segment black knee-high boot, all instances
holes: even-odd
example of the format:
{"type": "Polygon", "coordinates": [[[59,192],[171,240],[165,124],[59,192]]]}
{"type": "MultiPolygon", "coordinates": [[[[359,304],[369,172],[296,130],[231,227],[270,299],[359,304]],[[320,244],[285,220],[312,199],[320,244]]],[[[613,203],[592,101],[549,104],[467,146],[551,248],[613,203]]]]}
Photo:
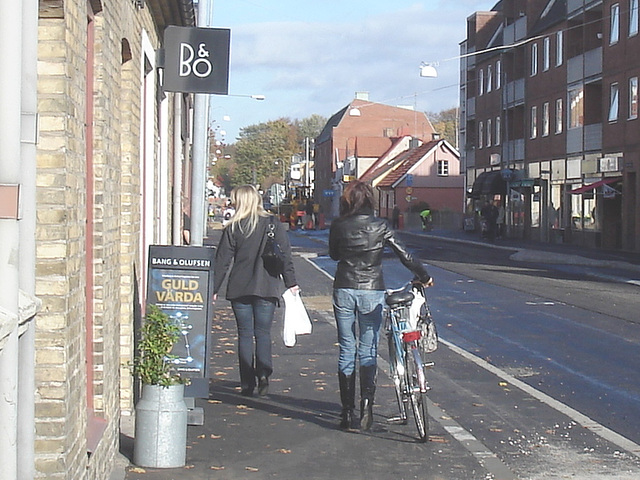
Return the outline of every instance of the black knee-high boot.
{"type": "Polygon", "coordinates": [[[341,372],[338,373],[339,379],[340,395],[342,407],[340,427],[341,429],[346,430],[356,428],[356,424],[354,411],[355,407],[355,372],[350,375],[346,375],[341,372]]]}
{"type": "Polygon", "coordinates": [[[377,368],[376,364],[371,366],[360,366],[360,385],[361,391],[360,414],[360,428],[363,430],[368,431],[371,427],[373,420],[373,410],[372,412],[376,386],[376,374],[377,368]]]}

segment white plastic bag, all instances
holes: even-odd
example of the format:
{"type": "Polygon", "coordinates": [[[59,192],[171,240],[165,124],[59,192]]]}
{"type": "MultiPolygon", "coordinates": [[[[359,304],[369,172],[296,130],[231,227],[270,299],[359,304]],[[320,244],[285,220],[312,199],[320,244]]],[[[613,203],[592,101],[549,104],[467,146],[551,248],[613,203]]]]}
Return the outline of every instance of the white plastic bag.
{"type": "Polygon", "coordinates": [[[282,295],[284,302],[284,315],[283,338],[285,346],[292,347],[296,345],[296,335],[309,334],[312,332],[312,325],[305,307],[302,301],[300,294],[293,294],[289,288],[282,295]]]}
{"type": "Polygon", "coordinates": [[[426,302],[423,293],[417,288],[412,288],[411,291],[414,295],[414,300],[413,300],[409,309],[409,325],[412,330],[416,330],[418,327],[418,322],[423,312],[424,306],[426,302]]]}

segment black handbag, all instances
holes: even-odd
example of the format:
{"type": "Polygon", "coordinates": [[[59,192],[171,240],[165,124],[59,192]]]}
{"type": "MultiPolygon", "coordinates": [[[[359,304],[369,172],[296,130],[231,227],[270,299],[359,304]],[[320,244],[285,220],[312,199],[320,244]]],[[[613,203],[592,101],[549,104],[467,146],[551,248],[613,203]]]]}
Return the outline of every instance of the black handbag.
{"type": "Polygon", "coordinates": [[[270,275],[276,277],[282,275],[284,271],[285,257],[280,246],[275,239],[275,226],[272,219],[270,219],[266,236],[265,246],[261,257],[265,268],[270,275]]]}

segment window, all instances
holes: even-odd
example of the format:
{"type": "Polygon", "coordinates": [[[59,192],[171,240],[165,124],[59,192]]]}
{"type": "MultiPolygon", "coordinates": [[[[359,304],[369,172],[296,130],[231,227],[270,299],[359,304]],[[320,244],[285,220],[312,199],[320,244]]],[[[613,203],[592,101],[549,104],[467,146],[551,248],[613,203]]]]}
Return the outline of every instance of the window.
{"type": "Polygon", "coordinates": [[[629,28],[629,36],[634,36],[638,34],[638,0],[630,0],[630,5],[629,28]]]}
{"type": "Polygon", "coordinates": [[[449,176],[449,161],[447,160],[439,160],[437,163],[437,172],[438,176],[449,176]]]}
{"type": "Polygon", "coordinates": [[[616,3],[611,6],[610,11],[610,31],[609,44],[612,45],[617,43],[619,39],[619,4],[616,3]]]}
{"type": "Polygon", "coordinates": [[[550,67],[550,38],[546,36],[543,40],[543,71],[548,71],[550,67]]]}
{"type": "Polygon", "coordinates": [[[543,105],[542,118],[542,136],[545,137],[549,135],[550,128],[549,125],[549,102],[545,102],[543,105]]]}
{"type": "Polygon", "coordinates": [[[570,109],[569,112],[569,128],[578,128],[583,126],[584,122],[584,93],[581,86],[580,88],[574,89],[569,92],[570,109]]]}
{"type": "Polygon", "coordinates": [[[492,67],[493,66],[489,65],[487,67],[487,82],[486,89],[487,93],[491,92],[492,90],[492,67]]]}
{"type": "Polygon", "coordinates": [[[497,60],[496,62],[495,75],[495,88],[496,90],[501,88],[501,60],[497,60]]]}
{"type": "Polygon", "coordinates": [[[560,31],[556,32],[556,66],[559,66],[563,64],[563,31],[560,31]]]}
{"type": "Polygon", "coordinates": [[[501,117],[497,116],[495,120],[495,145],[500,145],[501,139],[501,117]]]}
{"type": "Polygon", "coordinates": [[[638,77],[633,77],[629,79],[629,119],[634,119],[638,117],[638,77]]]}
{"type": "Polygon", "coordinates": [[[492,133],[492,120],[488,118],[487,123],[486,132],[487,136],[486,141],[486,146],[489,147],[490,147],[492,143],[491,144],[492,137],[491,139],[492,133]]]}
{"type": "Polygon", "coordinates": [[[608,121],[613,122],[617,121],[618,117],[619,109],[619,92],[618,83],[611,83],[610,88],[609,108],[608,121]]]}
{"type": "Polygon", "coordinates": [[[478,82],[478,95],[480,96],[484,94],[484,73],[483,69],[479,69],[478,82]]]}
{"type": "Polygon", "coordinates": [[[534,140],[537,136],[537,108],[538,107],[535,106],[531,107],[530,116],[530,138],[534,140]]]}
{"type": "Polygon", "coordinates": [[[538,62],[538,47],[537,43],[533,43],[531,46],[531,66],[530,64],[531,69],[530,72],[531,76],[535,76],[537,74],[538,62]]]}
{"type": "Polygon", "coordinates": [[[558,134],[562,133],[563,129],[563,100],[564,99],[560,98],[556,100],[555,113],[555,133],[558,134]]]}
{"type": "Polygon", "coordinates": [[[483,147],[484,127],[483,122],[479,122],[478,131],[478,147],[479,149],[483,148],[483,147]]]}

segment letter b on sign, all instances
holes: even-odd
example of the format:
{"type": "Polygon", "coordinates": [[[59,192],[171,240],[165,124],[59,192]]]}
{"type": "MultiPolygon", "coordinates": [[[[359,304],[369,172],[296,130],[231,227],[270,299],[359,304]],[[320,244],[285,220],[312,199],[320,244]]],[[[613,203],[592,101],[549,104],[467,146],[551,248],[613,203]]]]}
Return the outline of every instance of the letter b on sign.
{"type": "Polygon", "coordinates": [[[165,29],[164,39],[165,43],[165,81],[163,86],[165,91],[219,94],[228,95],[229,49],[230,41],[230,29],[220,29],[170,26],[165,29]]]}

